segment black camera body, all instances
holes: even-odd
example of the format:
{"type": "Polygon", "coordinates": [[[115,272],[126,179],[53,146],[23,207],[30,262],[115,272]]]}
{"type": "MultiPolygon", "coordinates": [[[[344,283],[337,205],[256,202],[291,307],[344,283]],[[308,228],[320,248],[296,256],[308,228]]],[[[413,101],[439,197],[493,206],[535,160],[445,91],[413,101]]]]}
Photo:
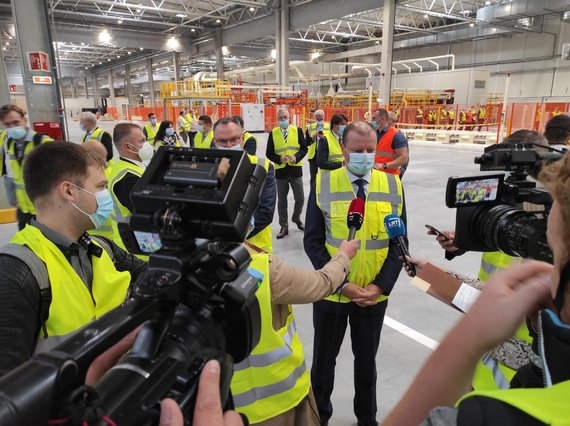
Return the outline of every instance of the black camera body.
{"type": "Polygon", "coordinates": [[[507,171],[511,174],[489,174],[471,177],[449,178],[446,193],[446,206],[457,209],[456,218],[455,244],[460,250],[488,252],[499,251],[512,256],[541,260],[552,263],[552,252],[546,240],[546,219],[553,200],[546,190],[536,187],[536,183],[528,180],[528,176],[536,177],[545,163],[556,161],[563,155],[555,152],[538,152],[533,144],[505,144],[487,146],[483,155],[475,158],[475,163],[480,165],[480,171],[507,171]],[[523,203],[529,203],[542,207],[535,212],[529,212],[522,209],[523,203]]]}
{"type": "Polygon", "coordinates": [[[148,268],[131,286],[131,298],[121,306],[82,328],[50,352],[40,354],[0,379],[0,424],[20,425],[47,424],[49,420],[68,419],[68,424],[106,424],[107,418],[121,425],[158,424],[160,400],[169,396],[178,402],[186,418],[186,425],[191,423],[199,376],[202,366],[210,359],[217,359],[222,366],[221,393],[224,407],[233,408],[229,389],[234,361],[239,362],[246,358],[259,341],[261,326],[259,307],[255,294],[263,278],[259,272],[249,269],[250,255],[242,245],[266,175],[262,166],[253,166],[244,152],[160,147],[132,193],[134,209],[130,224],[121,224],[120,231],[124,241],[133,251],[150,253],[148,268]],[[144,322],[132,349],[92,388],[84,385],[87,368],[96,357],[144,322]],[[155,239],[143,249],[135,233],[151,235],[155,239]]]}

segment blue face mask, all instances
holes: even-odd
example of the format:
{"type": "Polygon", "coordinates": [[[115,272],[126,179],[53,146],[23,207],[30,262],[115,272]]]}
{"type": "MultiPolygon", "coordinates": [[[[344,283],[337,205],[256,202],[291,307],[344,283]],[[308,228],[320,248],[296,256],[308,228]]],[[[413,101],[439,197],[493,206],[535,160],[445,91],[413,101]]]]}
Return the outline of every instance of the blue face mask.
{"type": "Polygon", "coordinates": [[[377,122],[375,121],[371,121],[370,123],[375,130],[378,130],[379,128],[379,126],[377,122]]]}
{"type": "Polygon", "coordinates": [[[350,171],[356,175],[361,176],[365,175],[372,170],[374,163],[375,153],[354,153],[350,152],[349,155],[349,160],[348,167],[350,171]]]}
{"type": "Polygon", "coordinates": [[[341,137],[343,136],[346,126],[347,125],[339,125],[338,130],[339,133],[341,137]]]}
{"type": "Polygon", "coordinates": [[[23,126],[18,126],[14,127],[6,128],[6,132],[9,138],[11,138],[17,140],[23,139],[26,135],[27,133],[27,129],[23,126]]]}
{"type": "Polygon", "coordinates": [[[197,126],[197,131],[199,132],[203,132],[204,130],[204,126],[199,124],[197,126]]]}
{"type": "Polygon", "coordinates": [[[86,129],[84,125],[83,124],[79,124],[79,127],[82,132],[86,132],[86,129]]]}
{"type": "Polygon", "coordinates": [[[166,135],[169,136],[173,136],[175,132],[173,128],[170,127],[165,130],[166,135]]]}
{"type": "Polygon", "coordinates": [[[104,189],[95,193],[89,191],[79,186],[75,185],[73,186],[92,195],[96,197],[97,207],[96,212],[91,214],[87,213],[81,209],[74,203],[70,201],[73,206],[82,213],[89,217],[92,222],[96,228],[103,226],[111,215],[113,210],[113,200],[111,195],[107,189],[104,189]]]}
{"type": "Polygon", "coordinates": [[[156,118],[152,118],[150,121],[151,125],[155,126],[157,124],[157,120],[156,118]]]}
{"type": "Polygon", "coordinates": [[[289,127],[289,121],[287,120],[279,120],[279,124],[280,128],[285,130],[286,129],[289,127]]]}

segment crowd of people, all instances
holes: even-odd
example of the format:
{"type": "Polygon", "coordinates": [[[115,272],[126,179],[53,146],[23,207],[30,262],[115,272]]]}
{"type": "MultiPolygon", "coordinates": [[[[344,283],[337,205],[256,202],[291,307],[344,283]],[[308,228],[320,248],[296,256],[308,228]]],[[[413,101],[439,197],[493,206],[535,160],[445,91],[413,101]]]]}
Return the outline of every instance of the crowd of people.
{"type": "MultiPolygon", "coordinates": [[[[252,425],[327,425],[333,414],[331,396],[335,383],[335,364],[349,324],[354,358],[354,413],[359,425],[377,425],[377,378],[376,359],[387,303],[403,265],[399,250],[384,226],[384,217],[394,213],[407,222],[402,180],[410,159],[407,139],[393,126],[398,117],[383,108],[373,112],[369,121],[350,122],[344,114],[333,114],[326,123],[324,111],[314,111],[313,122],[305,129],[293,125],[287,108],[277,110],[277,125],[269,134],[264,158],[257,157],[258,143],[238,115],[215,120],[185,107],[175,121],[159,121],[151,112],[144,127],[131,123],[118,123],[110,134],[98,128],[96,116],[87,112],[78,117],[85,135],[79,143],[54,141],[31,130],[23,111],[15,105],[4,105],[0,111],[3,174],[9,201],[17,210],[19,231],[0,252],[0,374],[5,374],[40,352],[48,351],[79,328],[122,304],[129,297],[131,285],[147,266],[148,257],[130,252],[118,225],[128,223],[133,210],[131,193],[159,146],[244,150],[250,161],[263,167],[267,174],[244,246],[251,256],[251,266],[263,276],[257,295],[262,321],[260,341],[247,359],[235,365],[231,386],[236,412],[246,415],[252,425]],[[279,223],[278,240],[289,236],[288,188],[292,188],[294,199],[291,220],[303,234],[303,247],[315,270],[307,270],[285,262],[273,254],[272,224],[276,205],[279,223]],[[311,371],[307,368],[291,305],[313,303],[314,348],[311,371]],[[347,241],[349,204],[360,199],[366,212],[362,225],[352,241],[347,241]],[[305,204],[303,162],[308,157],[310,192],[305,204]]],[[[429,359],[412,386],[384,424],[452,424],[472,414],[495,419],[493,410],[502,407],[500,424],[532,424],[519,421],[552,419],[569,412],[558,402],[570,395],[568,369],[560,365],[559,356],[548,357],[542,364],[550,366],[550,386],[523,395],[547,401],[551,410],[537,409],[532,403],[515,403],[517,392],[474,386],[474,370],[493,366],[476,364],[483,354],[513,335],[523,316],[535,311],[535,304],[548,307],[538,313],[543,323],[533,330],[554,337],[546,343],[553,352],[567,350],[565,344],[570,343],[567,275],[570,198],[567,188],[570,162],[567,155],[542,173],[555,201],[549,218],[548,234],[555,261],[554,267],[530,262],[492,277],[491,273],[517,262],[500,252],[483,254],[481,281],[488,281],[479,300],[429,359]],[[476,324],[483,320],[489,333],[482,333],[476,324]],[[556,308],[547,303],[550,285],[556,308]],[[433,409],[458,404],[457,408],[433,409]],[[460,337],[472,333],[468,342],[460,337]],[[471,385],[477,393],[467,393],[471,385]]],[[[231,412],[223,416],[218,402],[198,400],[197,408],[211,408],[210,424],[240,425],[242,420],[231,412]]],[[[570,125],[557,117],[556,125],[546,126],[551,144],[566,144],[570,136],[570,125]]],[[[462,253],[453,243],[454,235],[448,232],[437,236],[449,260],[462,253]]],[[[178,406],[168,399],[161,406],[170,424],[183,424],[178,406]]],[[[220,368],[210,362],[204,372],[206,388],[220,368]]],[[[489,189],[481,186],[473,196],[485,197],[489,189]]],[[[519,388],[533,378],[520,377],[519,388]]]]}

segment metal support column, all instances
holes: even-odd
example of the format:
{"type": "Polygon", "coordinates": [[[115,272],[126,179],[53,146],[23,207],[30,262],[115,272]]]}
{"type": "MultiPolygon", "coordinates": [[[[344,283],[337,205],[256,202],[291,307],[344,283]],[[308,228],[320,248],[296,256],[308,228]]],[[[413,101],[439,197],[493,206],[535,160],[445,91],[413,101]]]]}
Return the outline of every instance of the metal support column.
{"type": "Polygon", "coordinates": [[[280,64],[280,72],[279,85],[284,86],[289,86],[289,0],[281,0],[280,17],[281,15],[280,36],[280,54],[277,58],[280,64]]]}
{"type": "Polygon", "coordinates": [[[217,80],[224,80],[224,72],[223,51],[223,47],[222,32],[221,28],[216,30],[215,39],[216,47],[215,45],[216,51],[216,60],[217,80]]]}
{"type": "Polygon", "coordinates": [[[131,78],[131,69],[130,64],[126,64],[125,67],[125,78],[126,92],[129,106],[135,106],[132,87],[131,78]]]}
{"type": "Polygon", "coordinates": [[[174,75],[175,81],[179,81],[181,80],[180,69],[180,55],[178,52],[174,52],[173,57],[174,75]]]}
{"type": "Polygon", "coordinates": [[[108,82],[110,95],[109,100],[109,105],[107,106],[114,108],[118,105],[116,105],[115,93],[114,82],[114,78],[113,69],[109,70],[108,78],[108,82]]]}
{"type": "Polygon", "coordinates": [[[391,82],[392,68],[392,55],[396,7],[395,4],[395,0],[385,0],[383,14],[382,37],[381,66],[382,75],[381,79],[380,96],[382,104],[387,105],[390,103],[391,82]]]}
{"type": "Polygon", "coordinates": [[[52,35],[48,25],[48,1],[19,0],[11,2],[11,8],[18,44],[21,70],[23,78],[26,101],[30,124],[37,122],[59,122],[63,128],[62,100],[59,93],[53,50],[52,35]],[[32,78],[36,77],[35,83],[32,78]]]}
{"type": "MultiPolygon", "coordinates": [[[[281,64],[280,60],[281,56],[281,18],[280,7],[277,7],[274,12],[275,18],[275,79],[275,83],[279,86],[281,83],[281,64]]],[[[279,2],[277,5],[280,6],[279,2]]]]}
{"type": "Polygon", "coordinates": [[[147,59],[147,78],[148,82],[149,92],[150,107],[153,108],[155,107],[155,99],[154,80],[153,75],[152,58],[147,59]]]}
{"type": "Polygon", "coordinates": [[[92,73],[92,83],[93,89],[94,107],[97,108],[99,107],[99,102],[101,98],[99,89],[97,77],[95,73],[92,73]]]}
{"type": "Polygon", "coordinates": [[[71,97],[73,98],[77,98],[78,96],[77,92],[77,88],[74,82],[73,76],[69,78],[70,83],[71,97]]]}
{"type": "Polygon", "coordinates": [[[89,98],[88,82],[87,77],[84,77],[83,80],[84,90],[84,94],[85,98],[89,98]]]}
{"type": "Polygon", "coordinates": [[[2,51],[0,48],[0,105],[5,105],[11,103],[11,98],[8,81],[6,67],[2,51]]]}

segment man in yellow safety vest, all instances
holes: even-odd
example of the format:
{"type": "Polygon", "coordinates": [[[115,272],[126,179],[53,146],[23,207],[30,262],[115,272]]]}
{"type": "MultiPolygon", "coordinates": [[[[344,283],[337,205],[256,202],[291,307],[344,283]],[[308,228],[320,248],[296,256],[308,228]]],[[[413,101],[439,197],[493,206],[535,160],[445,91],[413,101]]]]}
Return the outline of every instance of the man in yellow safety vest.
{"type": "Polygon", "coordinates": [[[313,322],[315,330],[311,378],[322,426],[327,424],[332,415],[331,394],[333,390],[336,359],[343,341],[347,324],[350,323],[354,366],[354,381],[355,387],[354,410],[359,425],[376,426],[377,403],[376,398],[377,387],[376,356],[389,295],[401,271],[401,263],[396,245],[390,242],[384,223],[384,218],[392,213],[402,216],[402,186],[397,175],[373,169],[377,141],[376,133],[370,124],[363,122],[356,122],[348,125],[344,131],[342,150],[344,157],[345,166],[325,173],[319,173],[311,190],[307,207],[304,248],[315,269],[321,268],[339,249],[340,242],[349,234],[347,219],[350,202],[358,198],[364,201],[365,209],[364,222],[354,238],[360,242],[358,254],[351,261],[351,270],[341,291],[313,304],[313,322]]]}
{"type": "Polygon", "coordinates": [[[24,182],[24,168],[28,155],[41,144],[52,140],[50,137],[36,132],[29,127],[27,119],[23,110],[17,106],[9,104],[0,108],[0,121],[6,131],[6,137],[4,151],[6,154],[5,162],[6,166],[6,174],[13,179],[17,209],[18,228],[21,230],[32,219],[35,214],[35,207],[29,197],[24,182]]]}
{"type": "Polygon", "coordinates": [[[148,114],[148,121],[143,128],[143,132],[147,140],[150,144],[154,146],[156,134],[160,126],[160,122],[157,121],[157,118],[155,113],[152,112],[148,114]]]}
{"type": "Polygon", "coordinates": [[[85,134],[82,139],[82,142],[93,139],[102,143],[107,150],[107,156],[106,160],[109,161],[113,158],[113,147],[111,135],[97,126],[97,119],[96,115],[88,111],[84,111],[79,114],[79,127],[85,134]]]}
{"type": "Polygon", "coordinates": [[[54,142],[38,146],[27,158],[24,173],[24,179],[29,196],[37,208],[36,218],[12,238],[11,243],[0,249],[0,286],[2,290],[0,301],[0,339],[2,346],[0,353],[0,374],[4,374],[30,358],[34,352],[48,350],[76,330],[123,303],[130,285],[145,267],[144,263],[126,253],[109,240],[99,237],[90,237],[86,232],[104,223],[112,209],[112,201],[108,192],[103,161],[75,144],[66,142],[54,142]]]}

